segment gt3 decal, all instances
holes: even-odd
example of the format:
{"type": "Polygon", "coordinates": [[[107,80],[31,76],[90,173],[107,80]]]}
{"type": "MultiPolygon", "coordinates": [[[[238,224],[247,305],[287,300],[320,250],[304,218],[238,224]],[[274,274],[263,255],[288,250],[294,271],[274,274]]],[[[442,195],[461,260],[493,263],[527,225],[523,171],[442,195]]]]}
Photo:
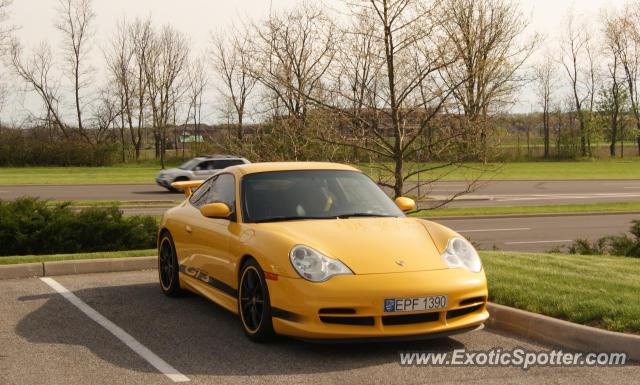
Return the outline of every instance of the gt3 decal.
{"type": "Polygon", "coordinates": [[[193,278],[201,281],[212,287],[213,287],[233,297],[237,297],[237,291],[227,284],[212,277],[205,272],[199,270],[193,267],[181,264],[179,267],[180,272],[193,278]]]}

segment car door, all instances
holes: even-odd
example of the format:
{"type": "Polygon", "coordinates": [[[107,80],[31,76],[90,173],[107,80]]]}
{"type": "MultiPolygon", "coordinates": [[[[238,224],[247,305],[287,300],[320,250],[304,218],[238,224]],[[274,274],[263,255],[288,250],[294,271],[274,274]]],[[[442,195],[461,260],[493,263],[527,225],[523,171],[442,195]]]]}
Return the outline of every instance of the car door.
{"type": "Polygon", "coordinates": [[[197,212],[193,217],[191,229],[191,236],[193,240],[194,250],[190,265],[202,273],[200,280],[219,290],[231,295],[234,293],[231,286],[234,282],[228,271],[234,271],[233,262],[229,252],[230,231],[237,226],[236,219],[235,188],[235,177],[231,174],[224,173],[216,176],[212,179],[208,189],[190,203],[197,209],[207,204],[221,202],[226,204],[233,210],[229,218],[208,218],[197,212]]]}

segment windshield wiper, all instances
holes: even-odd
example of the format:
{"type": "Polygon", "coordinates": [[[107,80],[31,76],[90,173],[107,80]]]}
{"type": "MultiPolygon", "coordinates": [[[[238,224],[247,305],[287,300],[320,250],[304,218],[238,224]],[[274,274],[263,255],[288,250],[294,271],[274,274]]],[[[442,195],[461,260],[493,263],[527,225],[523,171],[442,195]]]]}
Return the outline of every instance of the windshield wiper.
{"type": "Polygon", "coordinates": [[[350,213],[348,214],[343,214],[336,216],[336,218],[345,219],[345,218],[358,217],[398,217],[395,215],[382,214],[366,213],[350,213]]]}
{"type": "Polygon", "coordinates": [[[330,217],[323,217],[303,216],[281,216],[279,217],[275,217],[257,220],[252,222],[254,223],[277,222],[287,221],[304,220],[309,220],[330,219],[334,219],[336,218],[332,216],[330,217]]]}

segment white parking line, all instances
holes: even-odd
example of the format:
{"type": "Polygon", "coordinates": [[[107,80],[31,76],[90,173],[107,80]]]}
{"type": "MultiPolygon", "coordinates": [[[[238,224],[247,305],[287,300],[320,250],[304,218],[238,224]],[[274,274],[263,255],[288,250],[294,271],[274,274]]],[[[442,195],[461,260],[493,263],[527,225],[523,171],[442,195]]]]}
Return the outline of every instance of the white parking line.
{"type": "Polygon", "coordinates": [[[180,373],[175,369],[140,343],[133,337],[122,329],[96,311],[56,281],[50,278],[44,277],[41,280],[66,299],[91,319],[107,330],[159,371],[170,379],[175,382],[186,382],[191,381],[187,377],[180,373]]]}
{"type": "Polygon", "coordinates": [[[533,241],[513,242],[505,242],[505,245],[513,245],[530,244],[534,244],[553,243],[558,243],[571,242],[574,240],[551,240],[547,241],[533,241]]]}
{"type": "Polygon", "coordinates": [[[509,229],[484,229],[464,230],[456,230],[460,233],[479,232],[488,232],[509,231],[528,231],[532,229],[530,228],[511,228],[509,229]]]}

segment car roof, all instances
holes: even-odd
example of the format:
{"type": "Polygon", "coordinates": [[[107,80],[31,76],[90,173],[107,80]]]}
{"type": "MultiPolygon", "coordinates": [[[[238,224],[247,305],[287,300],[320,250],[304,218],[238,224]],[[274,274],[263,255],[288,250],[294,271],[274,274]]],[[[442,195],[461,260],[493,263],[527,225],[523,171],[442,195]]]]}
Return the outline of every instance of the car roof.
{"type": "Polygon", "coordinates": [[[323,162],[263,162],[261,163],[251,163],[232,166],[227,168],[227,170],[236,172],[241,175],[263,172],[278,171],[309,170],[332,170],[361,171],[351,166],[337,163],[323,162]]]}
{"type": "Polygon", "coordinates": [[[212,155],[205,155],[196,157],[194,158],[200,160],[215,159],[234,159],[243,160],[244,158],[238,156],[222,154],[214,154],[212,155]]]}

